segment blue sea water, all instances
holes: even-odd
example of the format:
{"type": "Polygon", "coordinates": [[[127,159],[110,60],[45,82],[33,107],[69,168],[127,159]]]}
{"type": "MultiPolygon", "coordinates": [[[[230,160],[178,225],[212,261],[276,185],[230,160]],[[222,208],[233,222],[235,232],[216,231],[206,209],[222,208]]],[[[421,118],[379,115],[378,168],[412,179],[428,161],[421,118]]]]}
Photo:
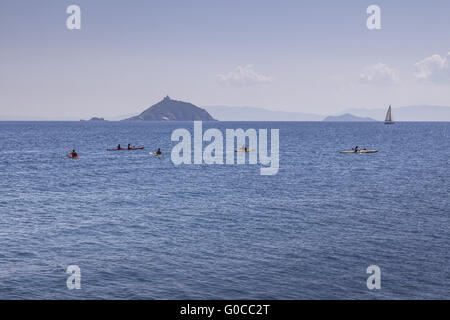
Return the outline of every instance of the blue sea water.
{"type": "Polygon", "coordinates": [[[175,128],[186,128],[192,131],[193,123],[59,122],[0,122],[0,299],[449,299],[450,223],[450,123],[400,123],[387,127],[381,123],[221,122],[203,123],[204,128],[215,127],[225,133],[226,128],[276,128],[280,130],[280,170],[276,176],[260,176],[260,165],[174,165],[168,155],[175,144],[169,138],[175,128]],[[366,269],[370,264],[381,267],[381,290],[368,290],[366,269]],[[66,285],[68,265],[78,265],[81,269],[81,290],[69,290],[66,285]],[[105,152],[118,143],[146,146],[144,151],[105,152]],[[380,150],[377,154],[339,154],[340,150],[350,149],[353,145],[380,150]],[[73,160],[66,157],[66,148],[75,148],[81,159],[73,160]],[[149,156],[158,146],[166,153],[163,157],[149,156]]]}

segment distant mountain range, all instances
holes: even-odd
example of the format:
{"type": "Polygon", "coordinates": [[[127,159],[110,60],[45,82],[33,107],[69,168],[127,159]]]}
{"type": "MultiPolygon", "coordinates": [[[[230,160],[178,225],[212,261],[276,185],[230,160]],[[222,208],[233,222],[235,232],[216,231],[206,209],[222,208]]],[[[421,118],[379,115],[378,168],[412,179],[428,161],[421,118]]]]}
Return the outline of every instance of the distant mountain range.
{"type": "Polygon", "coordinates": [[[215,121],[215,119],[205,110],[190,103],[169,99],[171,98],[167,95],[163,100],[150,107],[138,115],[124,120],[127,121],[194,121],[198,120],[203,121],[215,121]]]}
{"type": "Polygon", "coordinates": [[[346,122],[350,121],[355,122],[366,122],[377,121],[373,119],[368,117],[358,117],[348,113],[345,114],[337,116],[329,116],[324,119],[323,120],[323,121],[334,122],[340,121],[341,122],[346,122]]]}
{"type": "MultiPolygon", "coordinates": [[[[392,114],[395,121],[450,121],[450,107],[444,106],[432,106],[424,105],[422,106],[416,106],[392,107],[392,114]]],[[[349,113],[356,116],[361,117],[369,117],[380,121],[384,121],[387,110],[387,106],[386,108],[372,109],[364,109],[360,108],[348,109],[341,113],[349,113]]]]}
{"type": "Polygon", "coordinates": [[[216,106],[208,106],[204,107],[212,116],[220,121],[321,121],[325,116],[307,113],[303,113],[279,111],[274,111],[261,108],[251,107],[238,107],[216,106]]]}
{"type": "Polygon", "coordinates": [[[97,122],[101,122],[106,120],[104,118],[94,117],[89,120],[81,120],[79,121],[84,121],[97,122]]]}
{"type": "MultiPolygon", "coordinates": [[[[253,107],[237,107],[215,106],[203,107],[220,121],[321,121],[327,119],[326,121],[372,121],[370,120],[384,121],[388,107],[376,109],[347,109],[341,112],[328,116],[306,113],[275,111],[253,107]]],[[[417,106],[393,107],[392,110],[393,117],[395,121],[450,121],[450,107],[444,106],[417,106]]]]}
{"type": "MultiPolygon", "coordinates": [[[[216,119],[220,121],[334,121],[369,121],[374,120],[383,121],[388,107],[375,109],[351,108],[329,116],[307,113],[295,112],[277,111],[254,107],[241,107],[211,106],[200,108],[190,103],[173,100],[167,97],[138,115],[126,115],[119,117],[109,117],[105,119],[114,121],[124,119],[128,121],[190,121],[195,120],[210,121],[216,119]]],[[[444,106],[413,106],[397,107],[393,106],[392,111],[394,121],[450,121],[450,107],[444,106]]],[[[73,117],[16,116],[8,116],[0,115],[0,121],[75,121],[80,120],[73,117]]]]}

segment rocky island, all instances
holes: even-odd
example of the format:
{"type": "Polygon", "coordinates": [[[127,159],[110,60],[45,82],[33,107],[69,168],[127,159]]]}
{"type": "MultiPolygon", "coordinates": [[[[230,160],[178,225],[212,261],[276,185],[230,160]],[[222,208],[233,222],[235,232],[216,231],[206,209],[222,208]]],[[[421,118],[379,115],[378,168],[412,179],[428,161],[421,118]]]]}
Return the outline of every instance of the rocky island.
{"type": "Polygon", "coordinates": [[[98,121],[96,122],[101,121],[105,121],[105,119],[100,117],[94,117],[89,120],[90,121],[98,121]]]}
{"type": "Polygon", "coordinates": [[[87,121],[94,122],[98,122],[107,121],[103,118],[98,117],[94,117],[89,120],[83,120],[83,119],[79,121],[84,121],[82,122],[87,121]]]}
{"type": "Polygon", "coordinates": [[[163,100],[155,104],[136,116],[123,120],[126,121],[198,121],[216,121],[206,110],[189,103],[181,101],[173,100],[167,95],[163,100]]]}

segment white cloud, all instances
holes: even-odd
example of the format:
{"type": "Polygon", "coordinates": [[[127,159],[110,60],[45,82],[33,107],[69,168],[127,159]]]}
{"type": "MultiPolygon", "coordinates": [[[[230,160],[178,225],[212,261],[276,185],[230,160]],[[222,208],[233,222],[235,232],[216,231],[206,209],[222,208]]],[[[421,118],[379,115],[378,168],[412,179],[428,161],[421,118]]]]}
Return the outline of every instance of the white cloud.
{"type": "Polygon", "coordinates": [[[382,63],[378,63],[372,66],[366,66],[360,74],[360,82],[365,84],[388,85],[394,85],[399,83],[399,78],[398,74],[395,69],[393,69],[382,63]]]}
{"type": "Polygon", "coordinates": [[[445,83],[450,82],[450,51],[445,58],[440,56],[441,55],[436,54],[426,58],[425,59],[414,64],[415,70],[414,76],[419,79],[433,82],[438,83],[445,83]]]}
{"type": "Polygon", "coordinates": [[[256,73],[253,69],[253,65],[248,65],[244,67],[238,66],[236,70],[228,73],[229,74],[218,74],[217,77],[219,82],[223,84],[235,86],[246,86],[266,84],[270,83],[273,81],[272,77],[256,73]]]}

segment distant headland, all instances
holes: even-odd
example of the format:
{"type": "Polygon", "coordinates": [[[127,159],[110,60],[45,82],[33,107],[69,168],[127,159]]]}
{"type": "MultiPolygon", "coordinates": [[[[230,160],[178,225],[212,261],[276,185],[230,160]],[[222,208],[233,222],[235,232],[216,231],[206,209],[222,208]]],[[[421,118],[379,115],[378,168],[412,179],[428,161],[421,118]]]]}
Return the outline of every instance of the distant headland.
{"type": "MultiPolygon", "coordinates": [[[[103,118],[97,117],[93,117],[89,120],[87,121],[95,122],[101,122],[106,120],[103,118]]],[[[85,121],[87,120],[79,120],[81,121],[85,121]]]]}
{"type": "Polygon", "coordinates": [[[181,101],[173,100],[167,95],[164,99],[150,107],[138,115],[124,120],[125,121],[216,121],[206,110],[198,107],[190,103],[181,101]]]}
{"type": "MultiPolygon", "coordinates": [[[[192,121],[196,120],[203,121],[312,121],[384,121],[386,113],[386,106],[374,109],[356,108],[349,108],[337,113],[329,115],[305,113],[293,111],[288,112],[283,111],[278,108],[267,109],[255,107],[205,106],[199,107],[187,102],[173,100],[167,96],[164,99],[139,114],[130,112],[120,115],[106,117],[95,116],[87,120],[87,118],[81,121],[86,122],[131,121],[192,121]]],[[[433,121],[450,122],[450,106],[444,106],[419,105],[420,106],[395,106],[392,108],[396,122],[411,121],[420,121],[424,122],[433,121]]],[[[49,116],[41,115],[37,116],[29,115],[4,115],[0,114],[0,121],[80,121],[77,116],[49,116]]]]}
{"type": "Polygon", "coordinates": [[[322,120],[322,121],[333,122],[366,122],[377,121],[369,117],[360,117],[347,113],[346,114],[335,116],[329,116],[322,120]]]}

